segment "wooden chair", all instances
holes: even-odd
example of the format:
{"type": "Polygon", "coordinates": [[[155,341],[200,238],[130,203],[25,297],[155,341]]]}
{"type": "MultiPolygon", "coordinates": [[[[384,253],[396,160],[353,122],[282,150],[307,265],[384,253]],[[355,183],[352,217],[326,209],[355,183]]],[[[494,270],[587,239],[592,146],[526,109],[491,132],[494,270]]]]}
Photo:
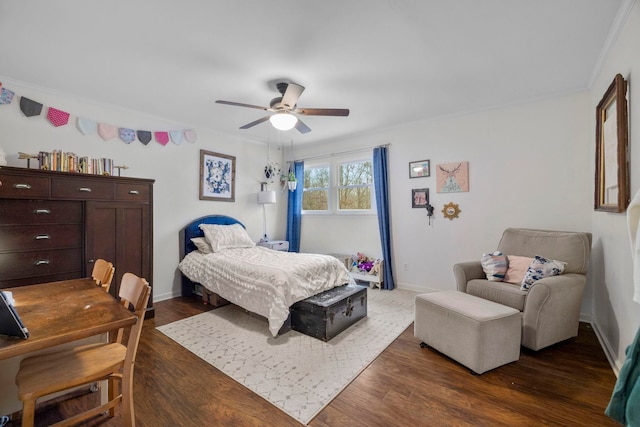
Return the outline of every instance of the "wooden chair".
{"type": "Polygon", "coordinates": [[[115,342],[91,344],[59,351],[52,353],[33,356],[22,360],[15,380],[18,390],[19,399],[23,402],[22,419],[22,426],[33,427],[36,400],[43,396],[87,384],[108,380],[108,402],[100,406],[74,416],[60,422],[55,426],[66,426],[75,425],[98,415],[108,410],[111,417],[115,414],[115,407],[122,402],[121,413],[124,426],[135,426],[135,418],[133,400],[133,369],[145,312],[151,289],[147,281],[131,273],[125,273],[120,284],[119,296],[123,305],[128,308],[132,306],[138,320],[129,330],[127,346],[122,344],[125,329],[119,329],[115,342]],[[121,382],[121,393],[117,394],[115,379],[121,382]]]}
{"type": "Polygon", "coordinates": [[[96,282],[100,286],[108,293],[112,280],[114,276],[115,268],[112,263],[107,261],[103,259],[97,259],[95,262],[92,273],[92,277],[96,282]]]}

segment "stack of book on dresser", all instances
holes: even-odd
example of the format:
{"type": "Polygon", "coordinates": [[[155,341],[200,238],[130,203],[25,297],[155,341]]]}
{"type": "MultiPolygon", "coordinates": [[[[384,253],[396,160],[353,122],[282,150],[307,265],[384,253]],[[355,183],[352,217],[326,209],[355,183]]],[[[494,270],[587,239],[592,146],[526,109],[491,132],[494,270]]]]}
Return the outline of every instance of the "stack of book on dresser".
{"type": "Polygon", "coordinates": [[[61,150],[55,150],[51,152],[40,151],[38,155],[39,169],[45,170],[69,172],[75,172],[98,175],[113,175],[113,160],[108,158],[91,158],[86,156],[80,157],[71,152],[64,152],[61,150]]]}

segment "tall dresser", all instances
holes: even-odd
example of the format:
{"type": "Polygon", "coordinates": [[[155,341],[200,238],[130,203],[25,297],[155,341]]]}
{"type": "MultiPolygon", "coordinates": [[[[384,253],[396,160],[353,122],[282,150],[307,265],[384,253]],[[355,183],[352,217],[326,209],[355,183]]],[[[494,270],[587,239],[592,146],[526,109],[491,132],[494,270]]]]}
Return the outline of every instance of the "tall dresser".
{"type": "MultiPolygon", "coordinates": [[[[0,172],[0,281],[0,289],[4,288],[90,276],[95,259],[102,258],[115,264],[116,272],[110,291],[114,295],[118,295],[120,280],[126,271],[147,279],[152,286],[153,260],[153,180],[123,177],[101,176],[63,172],[56,172],[9,167],[1,167],[0,172]]],[[[153,301],[150,297],[146,317],[153,317],[153,301]]]]}

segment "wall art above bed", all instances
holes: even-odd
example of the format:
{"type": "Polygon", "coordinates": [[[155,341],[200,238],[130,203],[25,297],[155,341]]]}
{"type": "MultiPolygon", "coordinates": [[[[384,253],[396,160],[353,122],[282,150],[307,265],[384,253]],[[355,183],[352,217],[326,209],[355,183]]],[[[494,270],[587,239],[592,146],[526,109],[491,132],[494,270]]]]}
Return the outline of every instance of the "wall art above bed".
{"type": "Polygon", "coordinates": [[[226,201],[235,202],[235,157],[231,156],[204,150],[200,150],[200,167],[199,200],[226,201]]]}

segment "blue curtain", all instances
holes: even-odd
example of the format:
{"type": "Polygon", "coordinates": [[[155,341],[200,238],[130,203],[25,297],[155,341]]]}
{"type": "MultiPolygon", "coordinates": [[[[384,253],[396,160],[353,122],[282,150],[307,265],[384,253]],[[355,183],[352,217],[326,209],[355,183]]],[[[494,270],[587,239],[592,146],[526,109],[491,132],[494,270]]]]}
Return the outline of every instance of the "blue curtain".
{"type": "Polygon", "coordinates": [[[300,248],[301,219],[302,203],[304,183],[304,161],[299,161],[294,163],[294,173],[298,183],[295,191],[288,191],[288,200],[287,221],[286,238],[289,243],[289,252],[299,252],[300,248]]]}
{"type": "Polygon", "coordinates": [[[373,151],[373,162],[374,184],[376,199],[379,228],[381,241],[382,253],[384,261],[383,276],[383,289],[391,290],[395,288],[393,277],[393,262],[391,252],[391,235],[390,230],[389,199],[387,147],[376,147],[373,151]]]}

